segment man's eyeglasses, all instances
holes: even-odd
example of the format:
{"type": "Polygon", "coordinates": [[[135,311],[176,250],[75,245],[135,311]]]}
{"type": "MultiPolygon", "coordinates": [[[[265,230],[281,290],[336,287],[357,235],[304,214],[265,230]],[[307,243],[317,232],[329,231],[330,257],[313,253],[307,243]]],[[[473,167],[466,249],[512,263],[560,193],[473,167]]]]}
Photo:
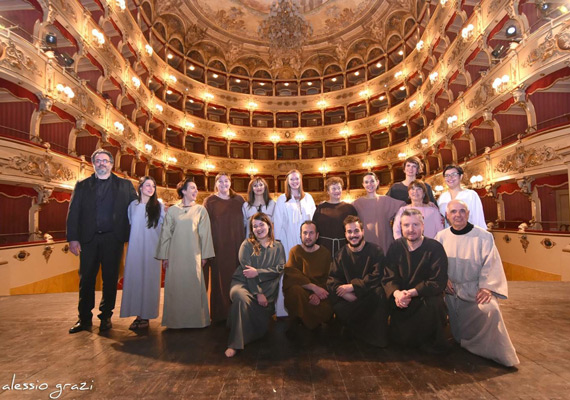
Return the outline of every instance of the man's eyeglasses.
{"type": "Polygon", "coordinates": [[[456,177],[460,175],[460,174],[455,172],[453,173],[449,173],[444,175],[444,177],[445,179],[452,178],[456,177]]]}
{"type": "Polygon", "coordinates": [[[103,164],[105,165],[110,164],[110,160],[106,159],[97,159],[93,162],[95,162],[95,164],[103,164]]]}

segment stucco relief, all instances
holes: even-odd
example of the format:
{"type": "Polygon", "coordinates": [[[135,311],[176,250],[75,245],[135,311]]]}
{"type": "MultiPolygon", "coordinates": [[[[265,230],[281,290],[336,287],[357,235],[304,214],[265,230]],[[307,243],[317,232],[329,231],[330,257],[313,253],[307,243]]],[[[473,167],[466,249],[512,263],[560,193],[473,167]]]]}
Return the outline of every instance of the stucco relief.
{"type": "Polygon", "coordinates": [[[70,6],[70,3],[64,0],[53,0],[53,2],[62,12],[63,10],[63,14],[70,16],[73,21],[77,23],[77,16],[72,6],[70,6]]]}
{"type": "Polygon", "coordinates": [[[48,182],[54,180],[64,182],[76,180],[76,174],[69,168],[60,163],[54,161],[51,155],[46,154],[42,156],[30,155],[18,155],[10,157],[0,157],[0,167],[15,170],[27,175],[36,176],[41,178],[48,182]]]}
{"type": "Polygon", "coordinates": [[[546,162],[556,159],[561,159],[554,148],[545,146],[535,148],[525,149],[522,145],[516,148],[515,152],[501,159],[495,168],[496,171],[502,173],[515,172],[522,173],[527,169],[541,165],[546,162]]]}
{"type": "Polygon", "coordinates": [[[11,39],[7,42],[0,42],[0,64],[7,65],[20,70],[26,70],[31,72],[39,77],[43,77],[43,73],[39,70],[36,62],[35,62],[21,50],[20,50],[11,39]]]}
{"type": "Polygon", "coordinates": [[[488,102],[489,98],[493,95],[493,90],[491,85],[489,82],[485,82],[480,85],[476,91],[474,96],[466,105],[467,109],[475,109],[479,108],[488,102]]]}
{"type": "Polygon", "coordinates": [[[80,109],[84,113],[88,114],[93,117],[98,118],[102,118],[102,113],[101,109],[97,106],[91,96],[82,89],[76,88],[75,89],[76,96],[72,98],[72,103],[80,109]]]}

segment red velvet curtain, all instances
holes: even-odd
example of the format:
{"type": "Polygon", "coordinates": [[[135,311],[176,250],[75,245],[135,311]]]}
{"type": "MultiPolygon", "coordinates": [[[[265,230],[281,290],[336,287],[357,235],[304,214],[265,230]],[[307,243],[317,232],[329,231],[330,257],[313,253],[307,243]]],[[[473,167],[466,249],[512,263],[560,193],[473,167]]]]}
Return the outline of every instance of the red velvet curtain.
{"type": "Polygon", "coordinates": [[[65,239],[66,223],[66,219],[69,205],[69,201],[58,202],[56,199],[51,199],[48,203],[41,206],[39,214],[39,229],[44,233],[49,233],[55,239],[65,239]]]}
{"type": "Polygon", "coordinates": [[[28,241],[29,235],[28,216],[29,210],[32,204],[32,198],[25,195],[18,197],[13,197],[0,191],[0,245],[6,245],[24,242],[28,241]]]}
{"type": "Polygon", "coordinates": [[[528,196],[524,195],[519,190],[511,194],[503,193],[502,198],[504,202],[505,214],[505,220],[510,222],[506,222],[506,228],[511,229],[515,229],[523,222],[528,223],[532,218],[532,214],[531,203],[528,196]]]}

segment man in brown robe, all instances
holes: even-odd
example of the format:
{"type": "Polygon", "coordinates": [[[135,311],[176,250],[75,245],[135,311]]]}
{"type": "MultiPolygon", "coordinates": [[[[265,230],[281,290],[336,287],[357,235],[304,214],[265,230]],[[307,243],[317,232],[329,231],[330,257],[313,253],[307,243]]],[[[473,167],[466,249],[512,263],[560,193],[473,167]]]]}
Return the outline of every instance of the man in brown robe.
{"type": "Polygon", "coordinates": [[[429,352],[444,352],[448,347],[444,330],[447,319],[447,313],[443,298],[443,294],[447,281],[447,272],[448,260],[443,246],[435,240],[423,236],[424,227],[423,216],[419,209],[410,208],[403,211],[400,221],[402,236],[391,245],[385,258],[383,284],[387,297],[390,314],[390,337],[392,341],[406,346],[419,347],[429,352]]]}
{"type": "Polygon", "coordinates": [[[304,326],[310,330],[317,328],[320,324],[329,320],[332,315],[332,308],[328,299],[329,294],[326,288],[326,283],[329,273],[331,262],[330,250],[316,244],[319,236],[316,224],[311,221],[305,221],[301,226],[301,244],[292,248],[284,271],[283,286],[284,302],[290,318],[291,323],[289,332],[293,333],[300,320],[304,326]]]}
{"type": "Polygon", "coordinates": [[[327,287],[334,312],[337,318],[349,331],[354,337],[374,346],[383,347],[387,346],[387,316],[385,295],[381,285],[381,267],[384,256],[382,250],[374,244],[364,241],[363,224],[357,216],[349,216],[344,220],[345,236],[348,243],[338,251],[331,265],[331,269],[327,283],[327,287]]]}

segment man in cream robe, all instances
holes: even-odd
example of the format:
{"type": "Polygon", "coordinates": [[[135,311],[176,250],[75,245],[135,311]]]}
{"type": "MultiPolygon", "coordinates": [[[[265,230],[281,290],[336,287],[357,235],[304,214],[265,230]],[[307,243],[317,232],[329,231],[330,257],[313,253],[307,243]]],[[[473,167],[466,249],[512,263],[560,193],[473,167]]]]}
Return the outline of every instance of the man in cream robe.
{"type": "Polygon", "coordinates": [[[448,203],[446,216],[452,226],[440,232],[435,237],[443,246],[448,256],[448,282],[446,290],[446,301],[452,334],[462,347],[473,353],[510,367],[520,363],[507,331],[497,300],[507,298],[507,283],[499,253],[494,243],[492,234],[468,222],[469,212],[467,205],[461,200],[453,200],[448,203]]]}

